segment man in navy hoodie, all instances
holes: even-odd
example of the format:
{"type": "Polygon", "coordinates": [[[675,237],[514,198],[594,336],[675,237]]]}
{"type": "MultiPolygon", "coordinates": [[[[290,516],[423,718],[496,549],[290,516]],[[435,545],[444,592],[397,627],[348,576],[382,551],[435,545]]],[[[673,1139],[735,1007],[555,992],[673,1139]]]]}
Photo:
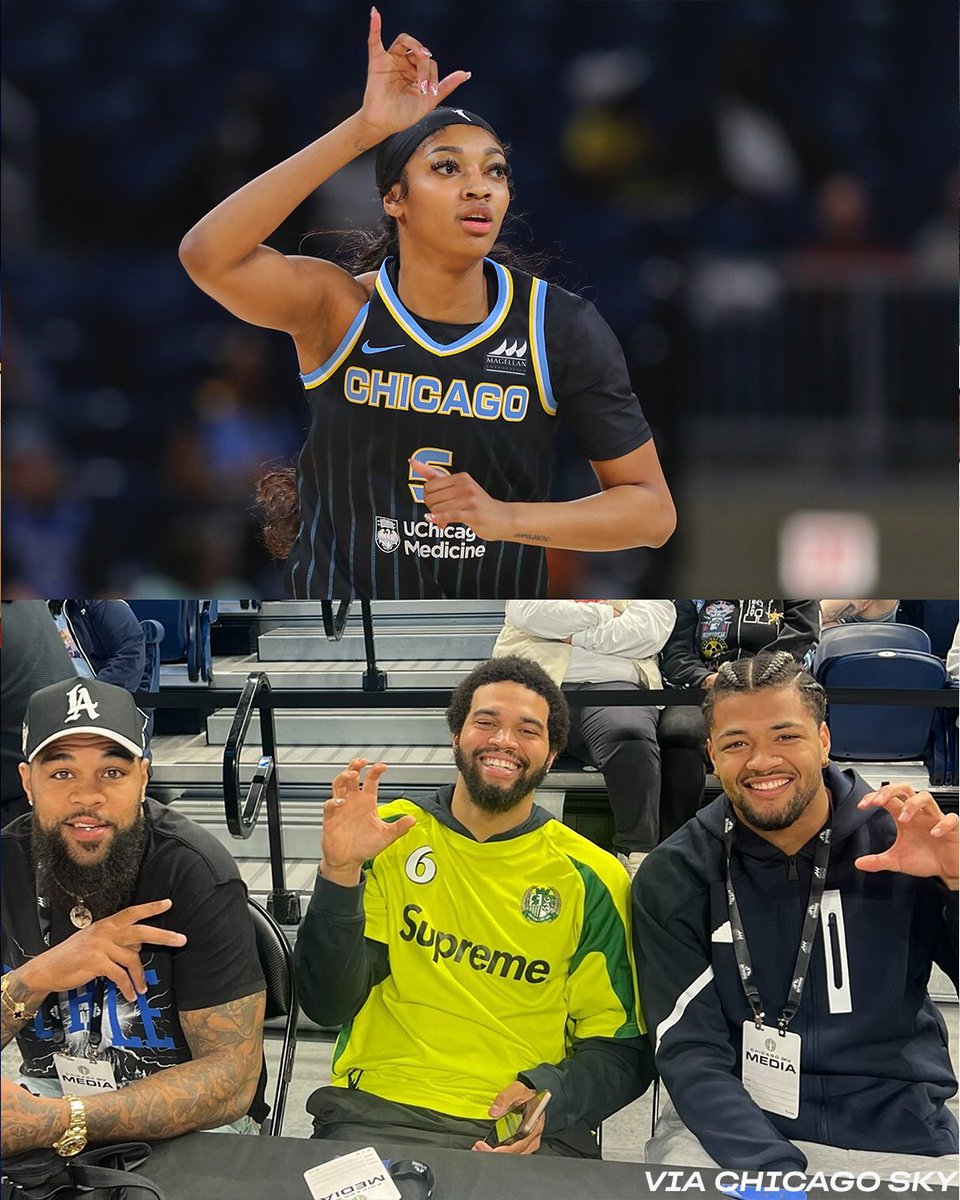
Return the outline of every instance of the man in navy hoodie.
{"type": "Polygon", "coordinates": [[[634,882],[634,931],[640,995],[660,1074],[670,1098],[646,1154],[649,1161],[782,1172],[948,1168],[958,1149],[957,1121],[944,1103],[957,1091],[943,1018],[926,993],[932,961],[957,983],[958,817],[943,814],[929,793],[892,783],[875,792],[854,772],[830,764],[824,691],[789,654],[781,651],[723,664],[705,702],[709,754],[725,792],[647,857],[634,882]]]}

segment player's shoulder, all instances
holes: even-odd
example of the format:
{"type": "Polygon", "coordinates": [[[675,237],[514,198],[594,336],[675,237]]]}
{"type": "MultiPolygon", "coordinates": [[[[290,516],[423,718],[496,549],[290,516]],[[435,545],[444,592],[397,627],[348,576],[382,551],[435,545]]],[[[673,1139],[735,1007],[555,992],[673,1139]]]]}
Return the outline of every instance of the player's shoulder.
{"type": "Polygon", "coordinates": [[[543,827],[556,851],[570,860],[577,869],[586,868],[610,890],[618,892],[625,890],[628,878],[624,867],[616,857],[561,822],[556,820],[543,827]]]}

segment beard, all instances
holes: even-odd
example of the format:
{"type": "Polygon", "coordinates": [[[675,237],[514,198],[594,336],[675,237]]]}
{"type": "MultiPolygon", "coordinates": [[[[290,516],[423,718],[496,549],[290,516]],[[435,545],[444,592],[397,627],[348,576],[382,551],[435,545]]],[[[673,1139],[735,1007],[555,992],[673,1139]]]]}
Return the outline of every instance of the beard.
{"type": "Polygon", "coordinates": [[[735,789],[736,795],[730,798],[737,810],[754,829],[766,831],[775,831],[787,828],[797,821],[818,793],[822,779],[818,776],[809,780],[798,779],[794,795],[779,809],[764,808],[754,809],[752,799],[745,789],[735,789]]]}
{"type": "Polygon", "coordinates": [[[468,760],[458,745],[454,749],[454,759],[472,801],[479,808],[489,813],[500,814],[508,812],[519,804],[542,783],[550,768],[550,762],[546,763],[538,770],[528,774],[529,762],[521,758],[521,774],[511,785],[502,787],[484,780],[476,761],[477,755],[468,760]]]}
{"type": "Polygon", "coordinates": [[[101,861],[86,863],[78,862],[71,855],[61,826],[46,830],[40,823],[36,811],[32,813],[31,850],[39,888],[51,896],[61,893],[72,904],[81,896],[95,921],[114,914],[129,904],[139,876],[146,835],[146,822],[141,808],[134,822],[126,828],[115,827],[109,848],[101,861]]]}

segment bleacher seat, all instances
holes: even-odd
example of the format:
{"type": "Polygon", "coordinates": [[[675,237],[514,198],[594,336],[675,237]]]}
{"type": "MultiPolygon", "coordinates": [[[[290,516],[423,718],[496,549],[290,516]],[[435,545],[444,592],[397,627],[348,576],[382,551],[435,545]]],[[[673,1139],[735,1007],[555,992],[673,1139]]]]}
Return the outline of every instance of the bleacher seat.
{"type": "Polygon", "coordinates": [[[827,660],[845,654],[883,650],[910,650],[928,654],[932,652],[930,637],[922,628],[900,623],[873,623],[867,622],[832,627],[823,631],[813,661],[812,673],[817,677],[822,664],[827,660]]]}
{"type": "MultiPolygon", "coordinates": [[[[829,709],[827,720],[831,735],[831,757],[839,760],[870,761],[919,760],[925,756],[937,708],[930,706],[832,704],[829,709]]],[[[941,689],[947,684],[945,666],[935,655],[915,650],[882,648],[855,652],[827,654],[814,668],[817,679],[827,688],[874,688],[941,689]]]]}
{"type": "Polygon", "coordinates": [[[211,627],[217,620],[217,600],[190,599],[184,600],[131,601],[131,606],[140,621],[151,620],[160,622],[164,630],[164,636],[160,648],[160,663],[186,663],[189,679],[193,682],[210,680],[212,668],[211,639],[211,627]]]}
{"type": "Polygon", "coordinates": [[[898,612],[897,621],[918,626],[928,633],[931,645],[931,652],[944,659],[952,643],[955,631],[960,620],[960,602],[953,600],[902,600],[898,612]]]}

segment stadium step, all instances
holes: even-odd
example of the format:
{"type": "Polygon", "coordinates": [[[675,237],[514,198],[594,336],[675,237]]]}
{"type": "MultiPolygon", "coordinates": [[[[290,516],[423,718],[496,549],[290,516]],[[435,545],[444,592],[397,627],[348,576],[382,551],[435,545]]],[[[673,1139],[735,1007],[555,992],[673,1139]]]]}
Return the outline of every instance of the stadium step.
{"type": "MultiPolygon", "coordinates": [[[[213,686],[228,688],[242,688],[250,672],[259,671],[266,672],[274,688],[304,689],[315,688],[361,691],[366,662],[313,662],[262,660],[256,654],[227,656],[214,660],[213,686]]],[[[455,659],[420,661],[410,661],[398,659],[382,660],[378,657],[377,666],[386,674],[390,689],[452,688],[482,660],[455,659]]]]}
{"type": "MultiPolygon", "coordinates": [[[[468,658],[482,661],[490,656],[500,626],[459,623],[437,624],[375,626],[375,646],[378,660],[403,658],[430,661],[468,658]]],[[[261,660],[309,662],[317,661],[336,662],[351,661],[365,663],[366,657],[362,627],[348,625],[340,641],[329,640],[321,629],[306,625],[301,627],[284,625],[260,634],[258,641],[258,655],[261,660]]]]}

